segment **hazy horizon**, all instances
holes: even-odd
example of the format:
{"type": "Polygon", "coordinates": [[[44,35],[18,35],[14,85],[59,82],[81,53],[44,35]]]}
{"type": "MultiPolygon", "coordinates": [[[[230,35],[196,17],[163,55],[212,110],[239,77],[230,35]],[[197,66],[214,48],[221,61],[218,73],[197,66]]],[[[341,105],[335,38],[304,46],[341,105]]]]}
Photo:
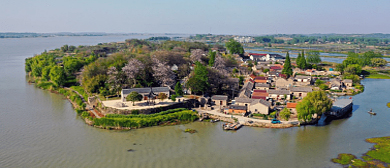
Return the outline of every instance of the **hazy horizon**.
{"type": "Polygon", "coordinates": [[[349,0],[339,1],[335,0],[323,1],[306,1],[302,0],[290,1],[266,1],[244,0],[239,2],[233,1],[214,0],[182,1],[177,0],[155,1],[151,0],[137,1],[128,1],[120,0],[113,2],[98,0],[88,0],[78,1],[74,0],[62,1],[36,0],[15,0],[0,3],[3,8],[0,12],[0,32],[60,33],[65,32],[81,33],[85,32],[106,33],[142,33],[159,34],[163,33],[192,34],[226,34],[249,35],[284,34],[363,34],[380,33],[389,34],[390,23],[385,21],[390,19],[387,11],[390,7],[390,1],[382,0],[371,1],[359,0],[349,0]]]}

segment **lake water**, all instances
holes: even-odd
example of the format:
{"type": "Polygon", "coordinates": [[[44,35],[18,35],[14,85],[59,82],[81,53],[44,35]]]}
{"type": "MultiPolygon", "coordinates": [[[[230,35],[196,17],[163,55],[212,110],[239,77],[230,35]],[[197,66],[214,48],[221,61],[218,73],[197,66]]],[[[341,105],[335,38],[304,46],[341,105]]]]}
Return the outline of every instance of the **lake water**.
{"type": "Polygon", "coordinates": [[[282,129],[273,129],[244,127],[236,132],[223,131],[220,123],[209,123],[195,122],[190,124],[173,126],[147,128],[128,131],[108,131],[87,126],[81,118],[77,116],[70,103],[60,95],[41,90],[32,85],[27,84],[24,69],[24,59],[42,51],[60,47],[64,44],[75,45],[93,45],[101,42],[122,41],[128,38],[145,38],[141,37],[102,36],[104,37],[67,37],[12,39],[0,39],[0,163],[0,167],[162,167],[280,167],[341,167],[330,162],[331,158],[337,157],[337,153],[350,153],[360,156],[368,150],[372,145],[363,141],[368,137],[389,136],[390,116],[390,111],[386,106],[390,93],[390,80],[379,80],[367,79],[362,82],[366,87],[365,92],[354,97],[354,111],[351,118],[333,121],[328,125],[319,127],[311,126],[282,129]],[[190,134],[182,132],[187,128],[197,129],[198,133],[190,134]],[[371,116],[366,112],[372,107],[378,116],[371,116]],[[133,148],[133,152],[126,151],[133,148]]]}

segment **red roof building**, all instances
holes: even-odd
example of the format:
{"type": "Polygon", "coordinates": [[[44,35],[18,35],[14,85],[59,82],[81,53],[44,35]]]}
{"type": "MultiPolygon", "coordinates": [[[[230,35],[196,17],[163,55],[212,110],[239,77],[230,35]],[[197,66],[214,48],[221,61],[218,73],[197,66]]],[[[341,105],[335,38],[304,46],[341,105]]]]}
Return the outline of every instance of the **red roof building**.
{"type": "Polygon", "coordinates": [[[249,56],[252,56],[250,55],[255,56],[266,56],[268,54],[264,54],[254,53],[248,53],[249,56]]]}

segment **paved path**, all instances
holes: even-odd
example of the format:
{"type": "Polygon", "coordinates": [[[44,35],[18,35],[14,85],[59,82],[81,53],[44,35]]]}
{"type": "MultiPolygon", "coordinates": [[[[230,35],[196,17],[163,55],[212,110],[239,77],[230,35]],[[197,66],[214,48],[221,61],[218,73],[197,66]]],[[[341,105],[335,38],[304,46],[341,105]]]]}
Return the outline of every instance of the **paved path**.
{"type": "Polygon", "coordinates": [[[83,103],[87,104],[86,105],[85,109],[90,112],[92,112],[95,116],[97,118],[101,118],[101,117],[89,104],[81,94],[75,90],[74,90],[70,88],[65,88],[70,90],[72,91],[79,95],[83,102],[83,103]]]}
{"type": "MultiPolygon", "coordinates": [[[[224,117],[228,117],[228,118],[232,117],[237,119],[239,123],[243,124],[249,121],[251,121],[261,123],[270,124],[271,122],[271,120],[265,120],[253,118],[250,118],[238,115],[229,115],[219,112],[219,109],[213,110],[207,110],[195,109],[201,113],[206,113],[218,116],[224,117]]],[[[299,121],[297,120],[295,121],[281,121],[281,124],[294,124],[299,121]]]]}

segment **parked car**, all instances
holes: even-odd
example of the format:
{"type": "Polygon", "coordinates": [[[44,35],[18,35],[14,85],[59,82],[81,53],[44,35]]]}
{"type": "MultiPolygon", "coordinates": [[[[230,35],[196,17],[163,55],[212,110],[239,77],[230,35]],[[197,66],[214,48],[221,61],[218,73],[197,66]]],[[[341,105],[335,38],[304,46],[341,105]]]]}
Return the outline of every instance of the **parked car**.
{"type": "Polygon", "coordinates": [[[271,123],[274,124],[280,124],[281,123],[280,120],[279,120],[275,118],[273,119],[272,119],[271,123]]]}

